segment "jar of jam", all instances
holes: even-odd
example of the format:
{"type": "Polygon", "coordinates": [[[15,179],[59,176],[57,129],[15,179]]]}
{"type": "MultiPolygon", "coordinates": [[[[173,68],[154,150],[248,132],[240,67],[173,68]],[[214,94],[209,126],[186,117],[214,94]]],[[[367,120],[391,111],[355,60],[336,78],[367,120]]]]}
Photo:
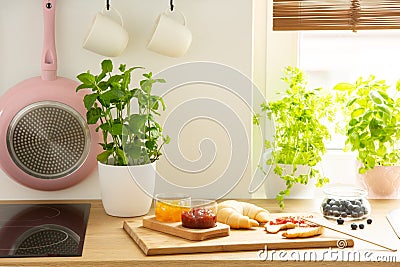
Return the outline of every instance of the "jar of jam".
{"type": "Polygon", "coordinates": [[[324,190],[325,197],[321,205],[321,211],[324,216],[329,219],[335,219],[341,218],[344,220],[356,220],[363,219],[370,216],[371,211],[371,206],[367,198],[367,194],[366,190],[350,186],[334,186],[336,187],[331,187],[324,190]]]}
{"type": "Polygon", "coordinates": [[[185,227],[195,229],[205,229],[215,227],[217,222],[217,204],[215,201],[209,200],[196,199],[192,199],[188,210],[183,210],[181,216],[182,226],[185,227]]]}
{"type": "Polygon", "coordinates": [[[181,222],[181,215],[183,210],[189,210],[188,206],[190,205],[190,197],[187,195],[179,193],[163,193],[155,195],[155,217],[157,221],[164,222],[181,222]]]}

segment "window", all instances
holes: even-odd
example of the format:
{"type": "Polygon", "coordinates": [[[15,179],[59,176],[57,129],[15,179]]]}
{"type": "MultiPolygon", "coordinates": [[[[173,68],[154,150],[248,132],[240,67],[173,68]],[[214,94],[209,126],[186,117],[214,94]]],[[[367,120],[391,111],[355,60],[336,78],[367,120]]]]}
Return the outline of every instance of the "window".
{"type": "MultiPolygon", "coordinates": [[[[361,31],[357,32],[345,31],[308,31],[299,33],[299,67],[306,72],[309,78],[309,84],[311,88],[320,87],[330,89],[338,82],[355,82],[359,76],[367,77],[372,74],[379,79],[386,80],[389,85],[395,85],[400,76],[400,30],[386,30],[384,31],[361,31]]],[[[342,148],[345,137],[337,135],[332,138],[332,142],[328,146],[329,149],[342,148]]]]}

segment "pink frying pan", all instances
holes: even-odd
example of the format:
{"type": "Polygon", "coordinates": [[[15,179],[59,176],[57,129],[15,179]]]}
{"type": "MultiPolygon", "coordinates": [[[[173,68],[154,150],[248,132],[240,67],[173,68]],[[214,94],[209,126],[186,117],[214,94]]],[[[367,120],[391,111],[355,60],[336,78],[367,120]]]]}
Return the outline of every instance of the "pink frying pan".
{"type": "Polygon", "coordinates": [[[76,184],[88,176],[96,165],[96,156],[98,152],[98,144],[99,137],[92,126],[88,126],[84,119],[86,113],[83,103],[84,91],[78,94],[74,91],[79,84],[75,81],[57,76],[57,59],[55,45],[55,14],[56,0],[43,0],[44,24],[44,43],[41,67],[42,71],[41,76],[28,79],[19,83],[7,91],[0,99],[0,166],[5,173],[16,181],[28,187],[40,190],[57,190],[66,188],[76,184]]]}

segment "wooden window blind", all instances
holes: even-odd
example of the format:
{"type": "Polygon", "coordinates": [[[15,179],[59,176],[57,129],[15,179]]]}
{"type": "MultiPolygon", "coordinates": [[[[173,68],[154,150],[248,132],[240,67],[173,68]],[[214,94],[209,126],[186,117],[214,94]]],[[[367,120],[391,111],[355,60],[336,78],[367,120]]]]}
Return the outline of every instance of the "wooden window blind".
{"type": "Polygon", "coordinates": [[[314,0],[273,0],[273,30],[283,31],[288,30],[350,30],[354,31],[361,30],[386,29],[400,29],[400,0],[328,0],[324,1],[314,0]]]}

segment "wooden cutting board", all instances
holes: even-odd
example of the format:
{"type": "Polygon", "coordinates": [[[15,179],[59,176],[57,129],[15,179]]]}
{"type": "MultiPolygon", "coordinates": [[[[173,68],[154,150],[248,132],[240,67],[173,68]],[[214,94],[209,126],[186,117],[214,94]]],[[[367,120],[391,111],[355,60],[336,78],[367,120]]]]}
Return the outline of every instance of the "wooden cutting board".
{"type": "Polygon", "coordinates": [[[153,216],[143,218],[143,226],[146,228],[173,235],[190,240],[197,241],[201,241],[206,239],[227,236],[229,235],[230,229],[229,225],[224,224],[220,223],[217,223],[216,227],[211,228],[207,229],[194,229],[186,228],[182,226],[181,222],[165,223],[157,221],[154,216],[153,216]]]}
{"type": "MultiPolygon", "coordinates": [[[[239,230],[231,229],[229,236],[214,238],[201,241],[193,241],[182,238],[143,227],[141,218],[130,221],[125,221],[123,227],[124,229],[138,245],[146,255],[163,255],[208,252],[248,251],[255,251],[267,248],[272,250],[285,249],[314,248],[321,248],[338,247],[339,240],[342,249],[344,243],[348,247],[354,246],[354,241],[336,232],[326,229],[323,235],[315,237],[299,239],[286,239],[282,237],[280,233],[274,234],[267,234],[263,227],[257,227],[253,229],[247,229],[239,230]]],[[[275,216],[287,216],[284,214],[280,213],[275,216]]]]}

